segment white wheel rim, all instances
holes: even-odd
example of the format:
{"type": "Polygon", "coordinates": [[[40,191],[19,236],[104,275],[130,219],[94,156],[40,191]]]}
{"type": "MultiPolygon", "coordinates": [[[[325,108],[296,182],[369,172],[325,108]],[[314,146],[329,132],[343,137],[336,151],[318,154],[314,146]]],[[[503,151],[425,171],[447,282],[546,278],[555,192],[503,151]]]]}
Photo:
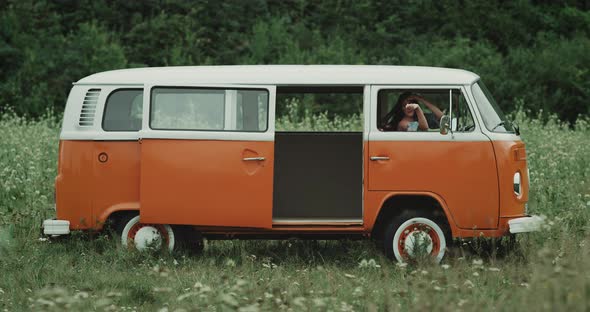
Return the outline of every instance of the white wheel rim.
{"type": "Polygon", "coordinates": [[[446,240],[443,232],[439,225],[435,222],[429,219],[420,217],[416,217],[408,220],[401,224],[394,234],[392,246],[396,260],[400,262],[403,262],[414,256],[414,251],[416,246],[424,246],[426,253],[431,255],[435,259],[437,263],[441,261],[444,256],[446,249],[446,240]]]}
{"type": "Polygon", "coordinates": [[[130,248],[132,247],[141,251],[152,249],[157,249],[162,248],[162,244],[167,242],[167,248],[169,251],[173,251],[175,243],[174,233],[172,229],[169,225],[161,224],[141,224],[139,221],[140,217],[136,216],[130,220],[125,226],[121,235],[121,241],[123,246],[130,248]]]}

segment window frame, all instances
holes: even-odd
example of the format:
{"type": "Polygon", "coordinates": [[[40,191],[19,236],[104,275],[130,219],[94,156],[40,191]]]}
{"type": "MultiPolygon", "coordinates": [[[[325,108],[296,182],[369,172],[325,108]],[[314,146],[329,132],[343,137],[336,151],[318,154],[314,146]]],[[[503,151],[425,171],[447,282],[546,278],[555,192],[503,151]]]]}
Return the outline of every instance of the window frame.
{"type": "Polygon", "coordinates": [[[141,107],[142,109],[141,121],[141,125],[139,130],[109,130],[105,129],[104,124],[106,117],[106,112],[110,98],[117,92],[122,91],[140,91],[142,98],[144,95],[144,88],[124,87],[126,88],[116,88],[111,90],[108,94],[104,102],[104,106],[102,109],[101,127],[102,131],[109,132],[137,133],[143,129],[143,98],[142,99],[141,107]]]}
{"type": "Polygon", "coordinates": [[[241,86],[240,87],[224,86],[189,86],[159,85],[154,85],[149,88],[149,93],[147,119],[149,129],[157,131],[167,131],[210,132],[225,132],[232,133],[230,132],[247,133],[265,133],[269,131],[271,102],[271,92],[269,89],[262,87],[254,87],[250,88],[241,86]],[[260,91],[265,92],[267,96],[266,115],[266,127],[264,130],[252,131],[239,130],[213,129],[195,129],[173,128],[155,128],[152,126],[153,106],[155,100],[154,95],[154,89],[185,89],[216,90],[220,90],[224,91],[223,120],[224,127],[226,123],[226,117],[227,95],[224,93],[230,90],[240,91],[238,90],[255,91],[260,91]]]}
{"type": "Polygon", "coordinates": [[[449,142],[458,141],[489,141],[489,139],[482,129],[480,117],[469,89],[470,84],[374,84],[368,86],[370,90],[368,102],[370,103],[368,113],[371,115],[366,115],[368,129],[366,135],[367,141],[380,141],[384,142],[407,141],[418,141],[422,142],[437,141],[445,141],[449,142]],[[407,90],[430,89],[459,89],[466,97],[467,103],[475,122],[475,128],[473,132],[450,132],[445,135],[440,134],[440,132],[432,131],[427,131],[417,134],[419,132],[413,132],[405,133],[401,131],[380,131],[377,126],[378,91],[382,89],[403,89],[407,90]]]}
{"type": "MultiPolygon", "coordinates": [[[[452,130],[453,133],[470,133],[475,131],[477,127],[477,119],[474,113],[472,108],[470,106],[468,94],[464,92],[463,88],[459,88],[459,90],[463,96],[465,103],[466,106],[469,112],[469,114],[473,123],[473,128],[469,131],[464,131],[452,130]]],[[[460,105],[460,99],[457,104],[460,105]]],[[[457,112],[459,109],[461,108],[457,108],[457,112]]],[[[450,122],[452,123],[452,117],[450,122]]]]}
{"type": "Polygon", "coordinates": [[[379,86],[373,86],[377,89],[375,93],[376,96],[374,116],[371,116],[371,119],[374,123],[374,127],[370,130],[385,133],[419,133],[423,134],[432,133],[439,133],[439,131],[383,131],[378,128],[379,122],[379,115],[380,104],[379,102],[382,92],[391,91],[405,91],[414,90],[418,91],[423,90],[441,90],[450,91],[448,102],[448,107],[449,111],[447,114],[450,118],[452,123],[453,113],[452,91],[455,90],[459,91],[459,94],[462,95],[472,118],[475,127],[470,131],[452,131],[455,133],[469,133],[474,132],[477,127],[477,124],[475,116],[469,102],[468,95],[462,86],[445,86],[441,85],[431,86],[426,85],[424,86],[415,86],[393,85],[391,86],[381,85],[379,86]]]}

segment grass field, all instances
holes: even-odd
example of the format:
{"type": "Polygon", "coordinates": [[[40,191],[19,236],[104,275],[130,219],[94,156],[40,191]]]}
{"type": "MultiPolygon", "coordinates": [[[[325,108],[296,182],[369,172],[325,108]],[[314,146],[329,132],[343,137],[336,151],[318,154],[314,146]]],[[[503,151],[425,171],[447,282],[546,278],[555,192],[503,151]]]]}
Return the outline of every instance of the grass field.
{"type": "MultiPolygon", "coordinates": [[[[53,182],[56,172],[59,123],[54,116],[32,121],[8,115],[0,116],[0,311],[32,310],[163,311],[212,310],[216,311],[303,310],[321,311],[442,310],[549,310],[586,311],[590,309],[590,182],[590,123],[581,120],[571,129],[553,119],[545,121],[518,113],[514,116],[519,122],[527,148],[531,177],[529,212],[547,216],[547,228],[541,232],[518,236],[518,247],[505,254],[497,255],[477,246],[486,245],[487,241],[477,241],[468,246],[459,241],[454,255],[445,259],[442,265],[399,266],[383,257],[370,241],[219,241],[209,242],[203,254],[198,256],[139,253],[122,250],[109,235],[89,236],[77,233],[64,240],[48,241],[39,239],[39,225],[44,218],[53,216],[53,182]]],[[[344,119],[333,125],[322,119],[322,127],[356,126],[344,119]]]]}

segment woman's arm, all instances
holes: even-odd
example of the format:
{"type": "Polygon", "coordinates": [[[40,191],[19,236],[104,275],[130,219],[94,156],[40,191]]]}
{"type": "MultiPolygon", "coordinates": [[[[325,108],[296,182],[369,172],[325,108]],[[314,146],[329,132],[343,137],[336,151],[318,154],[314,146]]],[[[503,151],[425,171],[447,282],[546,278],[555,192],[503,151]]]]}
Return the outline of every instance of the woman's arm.
{"type": "Polygon", "coordinates": [[[421,108],[419,106],[416,110],[416,112],[418,119],[418,128],[421,130],[425,131],[429,129],[427,121],[423,112],[421,108]]]}
{"type": "Polygon", "coordinates": [[[440,120],[443,115],[443,112],[435,105],[430,102],[423,97],[419,96],[416,96],[416,99],[424,103],[424,105],[428,107],[428,109],[432,111],[433,112],[435,116],[437,121],[441,121],[440,120]]]}

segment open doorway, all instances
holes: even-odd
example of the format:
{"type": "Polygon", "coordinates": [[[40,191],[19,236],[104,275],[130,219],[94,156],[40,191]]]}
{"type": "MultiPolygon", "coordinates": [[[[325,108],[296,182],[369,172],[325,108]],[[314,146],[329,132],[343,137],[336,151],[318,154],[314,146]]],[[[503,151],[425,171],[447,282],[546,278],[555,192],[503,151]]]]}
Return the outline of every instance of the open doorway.
{"type": "Polygon", "coordinates": [[[273,222],[291,222],[360,222],[362,218],[363,160],[363,86],[358,86],[286,86],[277,88],[277,114],[275,140],[274,184],[273,203],[273,222]]]}

